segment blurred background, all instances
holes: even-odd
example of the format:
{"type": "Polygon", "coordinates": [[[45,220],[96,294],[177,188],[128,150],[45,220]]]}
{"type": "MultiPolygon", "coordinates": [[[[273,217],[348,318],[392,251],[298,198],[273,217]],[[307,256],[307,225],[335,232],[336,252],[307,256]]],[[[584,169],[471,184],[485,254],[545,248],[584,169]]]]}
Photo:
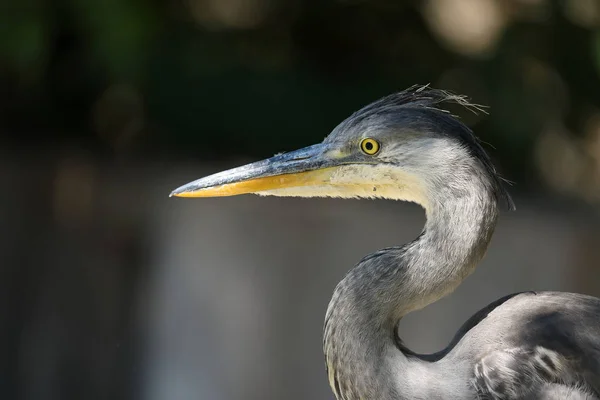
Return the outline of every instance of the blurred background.
{"type": "Polygon", "coordinates": [[[379,97],[418,83],[467,94],[474,102],[489,106],[489,115],[458,112],[480,137],[505,177],[511,180],[518,211],[502,214],[490,251],[479,269],[453,295],[402,321],[401,332],[413,350],[427,352],[442,349],[467,317],[501,295],[521,290],[568,290],[600,296],[600,1],[594,0],[95,0],[22,0],[0,4],[0,225],[0,399],[175,399],[240,400],[263,399],[333,399],[327,384],[321,347],[322,322],[331,293],[345,272],[366,253],[414,239],[425,221],[422,210],[414,205],[382,201],[242,197],[200,200],[168,199],[169,191],[200,176],[321,141],[345,116],[379,97]]]}

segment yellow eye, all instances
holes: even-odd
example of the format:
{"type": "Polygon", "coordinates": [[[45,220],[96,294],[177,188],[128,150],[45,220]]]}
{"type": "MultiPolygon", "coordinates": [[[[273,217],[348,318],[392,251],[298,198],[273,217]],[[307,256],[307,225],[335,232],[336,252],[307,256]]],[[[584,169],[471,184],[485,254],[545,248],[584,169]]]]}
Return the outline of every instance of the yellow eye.
{"type": "Polygon", "coordinates": [[[360,145],[361,149],[365,154],[370,155],[374,155],[378,152],[380,148],[380,144],[375,140],[370,138],[366,138],[361,141],[360,145]]]}

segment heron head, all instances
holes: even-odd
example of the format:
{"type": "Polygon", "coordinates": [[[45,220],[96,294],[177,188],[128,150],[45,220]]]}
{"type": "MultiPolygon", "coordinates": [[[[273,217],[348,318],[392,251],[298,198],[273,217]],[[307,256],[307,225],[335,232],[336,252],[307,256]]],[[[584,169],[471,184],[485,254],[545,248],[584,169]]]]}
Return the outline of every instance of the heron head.
{"type": "Polygon", "coordinates": [[[380,198],[413,201],[427,207],[435,191],[450,182],[447,178],[453,176],[454,186],[461,188],[455,178],[472,179],[475,174],[481,174],[498,194],[509,199],[488,157],[469,129],[455,117],[438,107],[443,102],[453,102],[474,109],[463,97],[427,87],[417,86],[383,98],[357,111],[336,127],[322,143],[222,172],[188,183],[172,192],[171,196],[188,197],[207,197],[230,196],[251,193],[261,195],[307,197],[380,198]]]}

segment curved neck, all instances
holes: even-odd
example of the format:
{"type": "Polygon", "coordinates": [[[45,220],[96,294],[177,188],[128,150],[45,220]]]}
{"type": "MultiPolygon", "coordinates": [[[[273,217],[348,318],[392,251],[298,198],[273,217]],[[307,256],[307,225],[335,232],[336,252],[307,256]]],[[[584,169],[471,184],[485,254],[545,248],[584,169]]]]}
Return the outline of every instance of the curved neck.
{"type": "Polygon", "coordinates": [[[337,286],[327,312],[324,343],[330,383],[338,399],[352,400],[362,398],[398,399],[419,397],[410,394],[410,383],[401,381],[404,375],[400,370],[410,362],[396,347],[395,328],[402,316],[428,305],[453,291],[474,269],[484,255],[493,232],[498,214],[496,199],[488,181],[480,175],[480,179],[475,179],[467,183],[463,182],[459,193],[447,180],[443,187],[436,188],[436,193],[447,191],[444,203],[429,202],[427,212],[427,222],[422,234],[414,241],[403,246],[386,249],[365,257],[337,286]],[[394,354],[394,365],[390,366],[390,354],[394,354]]]}

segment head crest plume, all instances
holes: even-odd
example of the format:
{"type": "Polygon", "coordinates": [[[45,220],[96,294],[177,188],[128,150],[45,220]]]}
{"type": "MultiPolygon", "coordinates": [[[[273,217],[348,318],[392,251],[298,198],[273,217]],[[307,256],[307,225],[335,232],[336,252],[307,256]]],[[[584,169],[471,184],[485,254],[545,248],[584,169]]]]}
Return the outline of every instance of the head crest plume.
{"type": "Polygon", "coordinates": [[[428,85],[415,85],[407,89],[384,97],[366,106],[352,114],[342,125],[350,126],[374,117],[389,115],[396,115],[401,112],[405,113],[414,110],[426,111],[429,123],[437,128],[436,130],[441,134],[459,141],[463,145],[467,148],[471,155],[480,161],[491,178],[497,199],[506,203],[509,210],[515,210],[514,202],[505,187],[508,182],[499,175],[491,160],[470,128],[460,121],[458,117],[443,108],[443,104],[456,104],[474,113],[486,111],[483,106],[473,103],[465,96],[455,94],[451,92],[432,88],[428,85]]]}
{"type": "Polygon", "coordinates": [[[404,90],[388,95],[364,107],[353,115],[357,117],[363,115],[365,116],[374,112],[380,112],[387,109],[400,107],[405,108],[427,108],[434,109],[441,112],[448,113],[448,111],[437,106],[443,103],[453,103],[461,106],[474,113],[481,112],[485,113],[485,107],[471,102],[467,96],[455,94],[449,91],[431,88],[429,85],[414,85],[404,90]]]}

